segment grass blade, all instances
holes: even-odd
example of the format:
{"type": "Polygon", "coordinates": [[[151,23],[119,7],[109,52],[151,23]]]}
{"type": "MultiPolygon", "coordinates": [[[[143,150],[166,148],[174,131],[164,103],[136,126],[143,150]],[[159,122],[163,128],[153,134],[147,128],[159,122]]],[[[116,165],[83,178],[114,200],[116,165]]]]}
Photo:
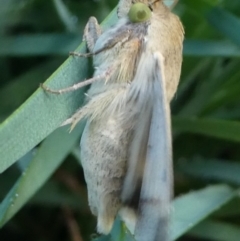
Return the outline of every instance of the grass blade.
{"type": "Polygon", "coordinates": [[[44,141],[34,157],[12,188],[4,199],[0,205],[0,227],[2,227],[7,221],[13,217],[16,213],[32,196],[48,179],[53,173],[76,143],[78,140],[83,127],[78,126],[73,133],[69,134],[66,128],[62,128],[56,131],[52,134],[44,141]]]}

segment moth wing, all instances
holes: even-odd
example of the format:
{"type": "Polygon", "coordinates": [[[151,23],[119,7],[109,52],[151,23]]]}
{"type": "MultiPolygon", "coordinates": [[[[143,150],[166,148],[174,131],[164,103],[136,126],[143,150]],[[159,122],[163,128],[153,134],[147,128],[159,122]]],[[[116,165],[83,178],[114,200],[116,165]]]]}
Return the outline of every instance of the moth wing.
{"type": "Polygon", "coordinates": [[[137,115],[137,122],[132,121],[134,126],[133,137],[132,141],[129,148],[126,175],[125,173],[124,184],[122,190],[121,198],[125,206],[121,209],[120,214],[121,217],[124,221],[129,230],[133,233],[136,225],[137,216],[137,212],[139,204],[140,193],[141,189],[143,174],[145,164],[145,160],[148,141],[148,137],[151,118],[152,108],[152,100],[146,100],[144,106],[136,104],[134,107],[139,110],[143,110],[137,115]]]}
{"type": "Polygon", "coordinates": [[[131,204],[136,197],[136,193],[140,192],[140,196],[137,196],[138,213],[137,217],[137,221],[134,233],[137,241],[167,241],[168,239],[170,204],[172,193],[172,168],[170,114],[170,108],[166,96],[166,92],[164,72],[163,58],[160,53],[147,53],[147,51],[142,53],[135,76],[128,94],[128,98],[127,105],[129,109],[126,113],[125,119],[129,122],[133,123],[133,139],[129,151],[128,166],[123,188],[122,193],[122,199],[126,205],[131,204]]]}
{"type": "Polygon", "coordinates": [[[138,116],[139,120],[138,120],[136,128],[133,134],[133,140],[130,146],[129,151],[128,165],[127,172],[125,178],[121,197],[124,203],[136,209],[138,205],[140,191],[141,189],[143,173],[144,169],[146,152],[147,142],[148,131],[149,129],[151,117],[151,107],[149,102],[148,104],[149,108],[145,108],[145,110],[138,116]]]}
{"type": "Polygon", "coordinates": [[[167,100],[165,79],[164,72],[163,56],[159,53],[154,53],[153,57],[154,59],[154,63],[151,70],[152,72],[152,90],[153,102],[152,111],[147,144],[146,159],[139,202],[138,217],[135,232],[136,241],[147,241],[145,240],[153,241],[169,241],[169,219],[171,207],[170,206],[171,202],[173,185],[172,178],[172,151],[171,136],[170,113],[170,107],[167,100]]]}
{"type": "Polygon", "coordinates": [[[128,206],[132,207],[136,209],[138,205],[144,168],[147,148],[149,131],[151,118],[153,105],[152,86],[152,73],[154,72],[148,69],[153,67],[154,61],[153,56],[143,52],[140,59],[136,72],[135,76],[131,84],[131,86],[128,92],[126,100],[127,103],[124,118],[125,124],[127,129],[133,129],[133,135],[132,140],[130,144],[128,155],[127,171],[125,176],[124,183],[121,196],[124,203],[128,206]]]}

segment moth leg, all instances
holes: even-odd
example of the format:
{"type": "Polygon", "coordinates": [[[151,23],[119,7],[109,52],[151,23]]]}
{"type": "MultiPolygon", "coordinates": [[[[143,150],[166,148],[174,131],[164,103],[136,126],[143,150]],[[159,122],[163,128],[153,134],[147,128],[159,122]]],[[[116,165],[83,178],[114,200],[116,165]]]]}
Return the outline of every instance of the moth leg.
{"type": "Polygon", "coordinates": [[[40,86],[44,91],[49,92],[55,94],[60,94],[68,92],[74,91],[83,87],[91,84],[97,81],[104,79],[108,80],[111,75],[112,71],[112,69],[108,69],[102,74],[95,76],[94,77],[84,81],[78,83],[73,85],[72,86],[57,90],[52,90],[54,89],[49,88],[41,83],[40,86]]]}
{"type": "Polygon", "coordinates": [[[88,50],[89,48],[90,53],[86,53],[70,52],[69,54],[74,56],[81,57],[90,57],[95,54],[93,52],[95,44],[102,32],[100,25],[98,23],[97,19],[94,17],[90,17],[85,27],[83,37],[83,41],[86,41],[87,45],[88,50]]]}
{"type": "Polygon", "coordinates": [[[100,35],[101,35],[102,31],[100,25],[98,23],[97,19],[94,17],[90,17],[90,18],[84,30],[83,41],[85,41],[87,42],[87,46],[90,52],[92,53],[96,42],[100,35]]]}

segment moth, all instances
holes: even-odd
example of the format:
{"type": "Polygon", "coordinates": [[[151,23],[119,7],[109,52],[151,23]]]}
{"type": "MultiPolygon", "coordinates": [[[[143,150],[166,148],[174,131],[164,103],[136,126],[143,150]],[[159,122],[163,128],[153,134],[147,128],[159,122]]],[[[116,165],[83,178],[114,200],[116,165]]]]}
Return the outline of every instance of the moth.
{"type": "Polygon", "coordinates": [[[88,92],[85,106],[79,109],[65,124],[72,124],[72,129],[82,118],[87,120],[80,143],[80,155],[88,190],[89,205],[93,214],[97,216],[97,232],[107,234],[111,231],[116,215],[120,216],[134,236],[137,241],[169,241],[169,225],[170,207],[173,189],[172,150],[170,116],[170,102],[176,91],[179,81],[181,69],[184,32],[181,22],[178,17],[174,14],[164,5],[163,0],[120,0],[117,11],[118,17],[118,22],[103,33],[94,16],[90,18],[85,28],[84,37],[90,53],[86,54],[71,53],[81,57],[93,56],[95,70],[93,78],[62,90],[52,90],[42,85],[46,91],[54,93],[63,93],[83,86],[92,83],[88,92]]]}

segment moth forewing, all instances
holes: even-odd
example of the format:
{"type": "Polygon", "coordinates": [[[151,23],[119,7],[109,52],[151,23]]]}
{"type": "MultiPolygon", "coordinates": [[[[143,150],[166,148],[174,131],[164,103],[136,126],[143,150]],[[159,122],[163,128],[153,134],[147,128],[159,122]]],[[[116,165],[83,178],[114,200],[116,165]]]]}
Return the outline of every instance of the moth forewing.
{"type": "Polygon", "coordinates": [[[152,60],[146,52],[142,52],[140,60],[136,72],[135,76],[127,94],[127,106],[124,117],[124,121],[126,126],[133,125],[134,127],[133,135],[131,143],[129,147],[128,156],[128,166],[124,180],[124,183],[121,196],[124,203],[132,202],[130,201],[135,197],[133,197],[136,190],[140,188],[144,169],[146,155],[147,145],[147,139],[149,132],[151,118],[153,105],[152,86],[151,82],[152,72],[149,72],[149,66],[151,70],[152,60]],[[128,124],[125,122],[129,122],[128,124]]]}
{"type": "Polygon", "coordinates": [[[134,128],[132,141],[129,148],[128,161],[128,166],[122,191],[122,200],[125,205],[132,205],[132,200],[137,198],[133,196],[140,190],[140,198],[137,206],[138,210],[135,220],[131,212],[119,212],[123,219],[132,230],[135,235],[137,241],[154,240],[168,241],[169,212],[172,188],[172,173],[171,144],[169,106],[168,100],[167,102],[164,72],[163,57],[160,53],[154,53],[148,52],[145,48],[141,56],[132,85],[129,89],[127,96],[127,106],[123,121],[133,122],[134,128]],[[138,223],[134,232],[136,219],[138,223]]]}
{"type": "Polygon", "coordinates": [[[166,89],[163,60],[164,59],[161,53],[155,53],[151,55],[152,61],[152,67],[147,71],[152,71],[151,75],[152,77],[152,93],[151,93],[153,101],[151,118],[150,123],[146,154],[146,158],[143,177],[139,204],[138,217],[135,233],[136,240],[140,241],[153,240],[158,240],[165,241],[169,240],[169,221],[170,207],[172,192],[172,158],[171,135],[169,103],[167,100],[166,89]]]}

